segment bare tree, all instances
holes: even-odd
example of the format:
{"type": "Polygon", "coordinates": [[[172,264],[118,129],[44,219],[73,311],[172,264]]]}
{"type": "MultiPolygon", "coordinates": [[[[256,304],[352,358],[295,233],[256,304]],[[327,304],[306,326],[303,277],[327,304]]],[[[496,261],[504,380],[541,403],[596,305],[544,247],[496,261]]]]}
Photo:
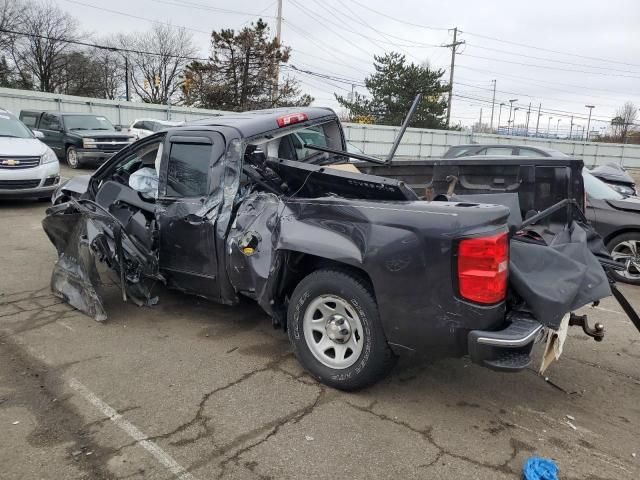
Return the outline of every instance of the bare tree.
{"type": "Polygon", "coordinates": [[[613,136],[621,142],[625,142],[629,133],[633,128],[638,115],[638,109],[633,102],[627,101],[621,108],[616,111],[616,116],[611,121],[613,136]]]}
{"type": "Polygon", "coordinates": [[[14,34],[6,31],[16,31],[19,25],[25,6],[23,2],[19,0],[0,0],[0,52],[5,55],[9,50],[14,40],[14,34]]]}
{"type": "Polygon", "coordinates": [[[34,83],[40,91],[54,92],[59,85],[60,77],[57,73],[65,61],[64,54],[72,49],[67,40],[76,40],[78,31],[77,22],[74,18],[54,4],[43,1],[32,1],[27,5],[19,19],[20,30],[28,35],[16,36],[11,47],[11,55],[14,63],[20,75],[25,82],[32,79],[34,83]]]}
{"type": "Polygon", "coordinates": [[[12,46],[15,40],[16,36],[12,31],[17,31],[25,6],[21,0],[0,0],[0,87],[8,87],[23,86],[17,77],[16,70],[10,55],[12,46]]]}
{"type": "Polygon", "coordinates": [[[191,57],[195,56],[196,50],[193,44],[192,36],[184,29],[156,23],[148,32],[121,36],[119,42],[122,47],[139,52],[139,53],[127,53],[129,59],[131,84],[135,92],[144,102],[153,103],[166,103],[179,93],[182,82],[182,74],[191,57]]]}
{"type": "Polygon", "coordinates": [[[101,90],[100,97],[110,99],[117,99],[123,95],[126,89],[125,84],[126,80],[125,65],[125,57],[123,53],[119,52],[115,49],[118,44],[118,38],[108,38],[98,39],[95,43],[109,47],[113,47],[113,50],[99,48],[91,49],[89,53],[95,62],[100,73],[101,85],[101,90]]]}

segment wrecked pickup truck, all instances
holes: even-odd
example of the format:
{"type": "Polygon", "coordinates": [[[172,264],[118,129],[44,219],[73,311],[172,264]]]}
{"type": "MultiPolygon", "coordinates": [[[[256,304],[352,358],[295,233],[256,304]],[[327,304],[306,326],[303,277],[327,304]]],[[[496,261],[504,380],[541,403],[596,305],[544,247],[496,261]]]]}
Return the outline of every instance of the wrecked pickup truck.
{"type": "MultiPolygon", "coordinates": [[[[517,371],[529,366],[531,350],[544,331],[559,329],[572,310],[611,294],[609,280],[589,246],[591,231],[575,219],[583,205],[582,161],[564,158],[552,166],[547,159],[535,159],[512,179],[495,171],[494,188],[510,197],[480,200],[448,195],[452,179],[433,182],[427,199],[404,181],[361,173],[347,157],[368,157],[347,152],[341,123],[331,110],[320,108],[270,110],[232,114],[167,129],[126,147],[89,177],[74,177],[57,191],[42,226],[60,254],[51,279],[52,290],[70,304],[101,322],[106,319],[97,264],[117,279],[123,300],[149,306],[156,302],[153,287],[157,283],[232,306],[243,296],[254,299],[272,319],[273,325],[286,330],[299,362],[320,381],[340,389],[358,389],[379,380],[400,353],[440,352],[454,356],[470,355],[475,362],[495,370],[517,371]],[[548,236],[555,225],[560,225],[558,236],[548,236]]],[[[474,181],[472,175],[457,174],[461,186],[474,181]]]]}

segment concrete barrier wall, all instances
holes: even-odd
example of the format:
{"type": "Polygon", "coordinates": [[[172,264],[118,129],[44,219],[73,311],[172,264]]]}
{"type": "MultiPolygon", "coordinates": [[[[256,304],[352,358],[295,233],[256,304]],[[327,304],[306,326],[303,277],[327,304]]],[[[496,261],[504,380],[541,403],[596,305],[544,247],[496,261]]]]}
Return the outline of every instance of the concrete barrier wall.
{"type": "MultiPolygon", "coordinates": [[[[618,144],[574,141],[488,134],[474,134],[467,132],[408,128],[397,152],[397,159],[412,159],[442,156],[449,147],[462,144],[474,143],[487,144],[527,144],[555,149],[583,160],[587,166],[592,166],[615,162],[630,168],[640,168],[640,145],[618,144]]],[[[344,127],[348,141],[368,154],[383,157],[390,149],[394,139],[399,131],[399,127],[345,123],[344,127]]]]}
{"type": "MultiPolygon", "coordinates": [[[[412,159],[442,156],[450,146],[474,142],[486,144],[528,144],[549,147],[583,159],[587,166],[591,166],[614,162],[630,168],[640,168],[640,145],[630,145],[572,141],[486,134],[474,134],[467,132],[409,128],[406,133],[397,153],[397,159],[412,159]]],[[[225,113],[224,111],[100,99],[3,88],[0,88],[0,108],[4,108],[17,115],[22,109],[34,109],[83,112],[90,112],[106,116],[115,124],[129,126],[136,118],[152,118],[185,121],[200,119],[225,113]]],[[[379,156],[386,156],[400,127],[344,123],[347,139],[368,154],[379,156]]]]}
{"type": "Polygon", "coordinates": [[[162,105],[91,98],[12,89],[0,88],[0,107],[18,115],[21,110],[34,109],[75,112],[90,112],[105,116],[114,124],[128,126],[135,120],[141,118],[149,118],[180,121],[196,120],[225,113],[224,111],[162,105]]]}

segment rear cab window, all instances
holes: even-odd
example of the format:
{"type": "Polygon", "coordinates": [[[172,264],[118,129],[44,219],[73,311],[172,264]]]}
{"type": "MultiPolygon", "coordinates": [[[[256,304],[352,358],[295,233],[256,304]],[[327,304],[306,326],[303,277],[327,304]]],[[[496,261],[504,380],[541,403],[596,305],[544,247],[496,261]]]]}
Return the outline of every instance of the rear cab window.
{"type": "Polygon", "coordinates": [[[345,148],[343,144],[343,137],[338,123],[334,119],[326,122],[311,126],[298,129],[290,133],[278,136],[276,134],[250,143],[254,146],[265,153],[268,157],[299,161],[307,161],[313,157],[325,154],[324,153],[305,146],[306,145],[315,145],[330,148],[336,150],[342,150],[345,148]]]}
{"type": "Polygon", "coordinates": [[[488,147],[477,152],[478,155],[493,156],[511,156],[513,153],[513,147],[488,147]]]}
{"type": "Polygon", "coordinates": [[[39,114],[33,113],[25,113],[21,115],[21,120],[27,127],[32,128],[36,128],[38,120],[39,114]]]}
{"type": "Polygon", "coordinates": [[[520,156],[533,157],[547,157],[547,155],[535,150],[527,148],[520,148],[519,151],[518,155],[520,156]]]}

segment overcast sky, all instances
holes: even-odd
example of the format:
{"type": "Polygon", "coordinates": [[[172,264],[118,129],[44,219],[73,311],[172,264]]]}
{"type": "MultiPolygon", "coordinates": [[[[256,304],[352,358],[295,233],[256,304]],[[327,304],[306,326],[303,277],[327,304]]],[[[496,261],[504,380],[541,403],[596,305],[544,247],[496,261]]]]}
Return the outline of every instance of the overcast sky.
{"type": "MultiPolygon", "coordinates": [[[[452,27],[459,27],[459,39],[466,42],[457,55],[454,83],[453,121],[468,125],[478,121],[482,107],[484,123],[490,123],[492,79],[497,80],[494,126],[498,120],[498,103],[504,102],[500,124],[506,125],[509,111],[508,99],[518,99],[515,123],[524,123],[530,102],[532,111],[530,125],[535,128],[538,105],[542,103],[541,129],[568,133],[572,114],[576,125],[586,125],[587,104],[594,104],[592,130],[605,126],[618,108],[628,100],[640,106],[640,0],[538,0],[534,2],[460,0],[456,1],[408,0],[283,0],[282,42],[293,49],[291,65],[361,83],[372,68],[372,55],[397,50],[413,62],[428,62],[432,67],[446,70],[444,78],[448,79],[451,50],[437,46],[452,42],[452,27]]],[[[78,19],[84,31],[100,35],[148,28],[153,20],[189,28],[203,57],[208,55],[211,29],[240,28],[261,16],[275,29],[276,1],[271,0],[83,0],[54,0],[78,19]],[[131,15],[135,18],[84,6],[91,5],[131,15]]],[[[315,104],[338,108],[332,93],[347,94],[351,85],[296,73],[306,91],[316,98],[315,104]]],[[[355,87],[364,94],[365,88],[355,87]]]]}

